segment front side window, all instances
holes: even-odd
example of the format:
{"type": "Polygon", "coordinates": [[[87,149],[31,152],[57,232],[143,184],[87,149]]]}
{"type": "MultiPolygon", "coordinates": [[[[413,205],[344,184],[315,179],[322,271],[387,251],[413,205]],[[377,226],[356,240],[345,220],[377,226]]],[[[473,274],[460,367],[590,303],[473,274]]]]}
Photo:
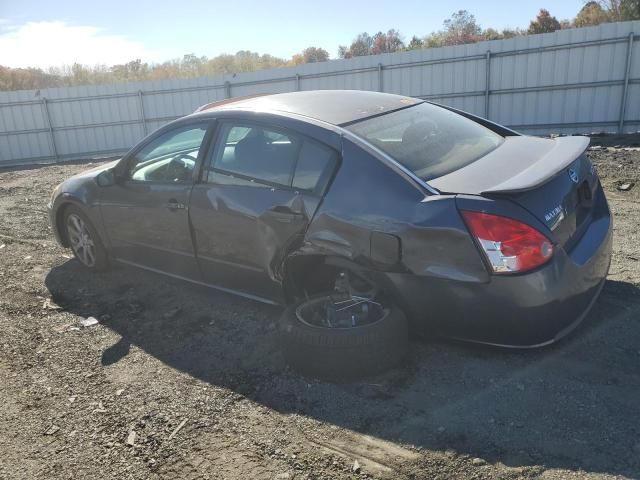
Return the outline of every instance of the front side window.
{"type": "Polygon", "coordinates": [[[221,128],[206,177],[207,182],[248,186],[276,186],[308,191],[316,191],[319,185],[327,180],[337,162],[337,155],[332,149],[298,135],[274,130],[258,125],[236,125],[226,122],[221,128]]]}
{"type": "Polygon", "coordinates": [[[129,179],[140,182],[164,182],[171,183],[191,181],[196,164],[199,152],[207,130],[207,123],[180,127],[165,133],[147,144],[141,150],[136,153],[130,166],[129,179]]]}
{"type": "Polygon", "coordinates": [[[428,103],[422,103],[411,107],[354,123],[346,128],[382,150],[425,181],[445,175],[468,165],[498,147],[503,141],[503,137],[472,120],[444,108],[428,103]]]}

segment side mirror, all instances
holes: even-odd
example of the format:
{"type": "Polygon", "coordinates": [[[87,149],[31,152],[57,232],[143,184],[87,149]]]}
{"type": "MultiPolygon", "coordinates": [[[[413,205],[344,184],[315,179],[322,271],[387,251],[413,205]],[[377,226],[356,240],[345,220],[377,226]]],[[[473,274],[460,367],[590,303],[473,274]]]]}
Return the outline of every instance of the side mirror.
{"type": "Polygon", "coordinates": [[[107,187],[115,185],[117,183],[117,179],[116,174],[113,168],[105,170],[98,174],[96,178],[96,183],[101,187],[107,187]]]}

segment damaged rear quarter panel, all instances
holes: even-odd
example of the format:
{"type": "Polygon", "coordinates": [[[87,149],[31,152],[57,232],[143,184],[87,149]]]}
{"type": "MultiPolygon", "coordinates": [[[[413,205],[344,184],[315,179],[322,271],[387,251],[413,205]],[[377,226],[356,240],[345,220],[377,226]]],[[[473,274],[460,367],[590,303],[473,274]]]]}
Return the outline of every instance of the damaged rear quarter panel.
{"type": "Polygon", "coordinates": [[[454,197],[437,195],[426,196],[421,190],[380,160],[351,142],[348,138],[344,138],[342,165],[306,233],[304,245],[299,253],[332,255],[346,258],[364,266],[378,270],[431,277],[467,281],[487,281],[489,275],[457,211],[454,197]],[[389,234],[399,239],[400,249],[400,263],[382,263],[371,250],[373,231],[389,234]]]}

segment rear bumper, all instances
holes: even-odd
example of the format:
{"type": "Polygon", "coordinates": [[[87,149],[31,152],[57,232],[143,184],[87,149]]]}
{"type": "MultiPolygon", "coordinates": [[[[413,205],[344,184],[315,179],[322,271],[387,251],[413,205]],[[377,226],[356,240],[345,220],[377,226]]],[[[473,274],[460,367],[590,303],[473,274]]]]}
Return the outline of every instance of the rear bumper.
{"type": "Polygon", "coordinates": [[[503,276],[495,275],[486,283],[439,280],[412,275],[392,274],[390,278],[397,290],[400,300],[417,330],[428,337],[435,333],[461,340],[507,347],[528,348],[543,346],[557,341],[576,327],[584,318],[594,303],[604,284],[610,264],[612,244],[612,222],[608,211],[605,215],[594,221],[569,254],[560,248],[550,262],[536,271],[521,275],[503,276]]]}

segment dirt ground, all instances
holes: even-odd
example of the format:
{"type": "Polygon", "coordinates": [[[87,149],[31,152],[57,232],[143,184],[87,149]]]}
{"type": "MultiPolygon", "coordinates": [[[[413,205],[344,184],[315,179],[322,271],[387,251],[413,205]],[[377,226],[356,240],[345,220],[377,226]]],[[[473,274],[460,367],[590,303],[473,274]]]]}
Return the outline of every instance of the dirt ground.
{"type": "Polygon", "coordinates": [[[123,268],[104,274],[88,274],[53,239],[44,208],[54,185],[88,165],[72,164],[0,171],[0,478],[13,479],[129,479],[286,479],[605,478],[640,477],[640,151],[602,146],[591,151],[606,190],[615,219],[614,255],[610,275],[602,294],[585,323],[565,341],[542,350],[517,352],[475,347],[435,339],[412,344],[410,359],[402,368],[355,384],[335,385],[305,379],[288,371],[278,350],[275,327],[280,311],[276,308],[142,272],[123,268]],[[84,328],[80,322],[93,315],[100,323],[84,328]],[[618,189],[628,183],[636,183],[628,192],[618,189]]]}

